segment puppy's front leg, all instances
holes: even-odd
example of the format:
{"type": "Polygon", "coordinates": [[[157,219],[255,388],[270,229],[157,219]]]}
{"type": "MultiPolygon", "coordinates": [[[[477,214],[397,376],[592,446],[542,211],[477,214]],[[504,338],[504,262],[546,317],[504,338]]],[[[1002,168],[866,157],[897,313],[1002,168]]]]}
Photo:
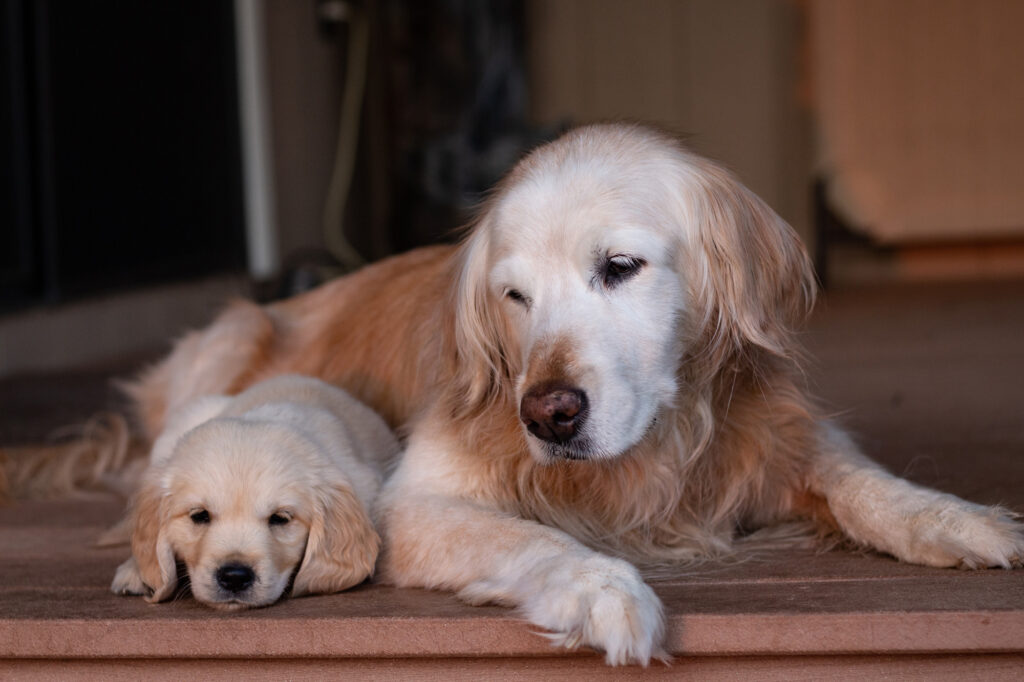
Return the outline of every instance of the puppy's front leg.
{"type": "Polygon", "coordinates": [[[144,595],[151,592],[144,583],[139,567],[134,557],[130,557],[121,564],[117,569],[111,585],[111,591],[116,594],[125,595],[144,595]]]}
{"type": "Polygon", "coordinates": [[[812,464],[810,475],[810,490],[823,496],[842,531],[856,541],[883,551],[908,562],[940,567],[1019,567],[1024,559],[1024,526],[1004,509],[973,504],[955,496],[925,488],[891,475],[861,454],[846,434],[831,424],[825,424],[822,434],[822,447],[812,464]]]}
{"type": "Polygon", "coordinates": [[[552,631],[551,640],[570,649],[582,643],[605,651],[608,664],[639,663],[646,666],[651,658],[667,658],[662,646],[664,631],[661,603],[632,564],[594,552],[561,531],[505,513],[481,503],[434,490],[422,479],[414,481],[399,470],[385,492],[381,510],[386,545],[380,564],[384,579],[400,586],[451,589],[472,603],[493,602],[517,607],[527,620],[552,631]]]}

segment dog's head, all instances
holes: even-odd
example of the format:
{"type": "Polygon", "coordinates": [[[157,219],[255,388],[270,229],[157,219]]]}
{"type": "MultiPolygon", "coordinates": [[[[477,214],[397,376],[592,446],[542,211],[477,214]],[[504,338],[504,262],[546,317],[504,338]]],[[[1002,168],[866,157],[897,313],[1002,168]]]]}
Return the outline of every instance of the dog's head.
{"type": "Polygon", "coordinates": [[[771,209],[723,169],[688,152],[670,137],[637,126],[601,125],[578,129],[526,156],[498,188],[462,248],[455,329],[460,371],[468,404],[481,404],[505,390],[516,404],[531,451],[538,460],[615,458],[638,444],[676,400],[681,381],[705,380],[751,350],[784,356],[791,350],[790,327],[801,319],[813,301],[814,281],[807,255],[795,234],[771,209]],[[703,365],[702,371],[686,371],[686,364],[703,365]]]}
{"type": "Polygon", "coordinates": [[[184,566],[194,598],[211,606],[228,609],[263,606],[276,602],[292,583],[292,595],[339,591],[362,581],[372,573],[380,543],[362,503],[341,473],[319,464],[315,444],[293,430],[267,423],[220,417],[192,429],[181,438],[164,464],[150,469],[134,500],[132,550],[143,583],[153,590],[150,601],[166,600],[176,592],[178,563],[184,566]]]}

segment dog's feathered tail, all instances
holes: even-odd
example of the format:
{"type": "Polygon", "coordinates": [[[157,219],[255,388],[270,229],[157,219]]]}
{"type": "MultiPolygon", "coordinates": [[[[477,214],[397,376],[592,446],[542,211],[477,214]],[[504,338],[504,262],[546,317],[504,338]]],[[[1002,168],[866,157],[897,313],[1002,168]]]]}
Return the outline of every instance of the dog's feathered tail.
{"type": "Polygon", "coordinates": [[[0,448],[0,500],[25,499],[47,499],[61,497],[80,496],[103,491],[126,495],[132,488],[144,452],[141,444],[134,440],[126,419],[118,413],[104,412],[94,416],[83,424],[63,429],[53,434],[51,442],[41,445],[6,447],[0,448]]]}

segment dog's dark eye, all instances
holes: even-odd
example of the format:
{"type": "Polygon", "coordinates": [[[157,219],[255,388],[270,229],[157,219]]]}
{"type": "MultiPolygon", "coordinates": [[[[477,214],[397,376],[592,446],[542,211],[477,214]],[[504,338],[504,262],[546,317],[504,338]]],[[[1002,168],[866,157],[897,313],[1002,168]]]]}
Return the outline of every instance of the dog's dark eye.
{"type": "Polygon", "coordinates": [[[602,274],[603,282],[606,287],[611,288],[629,279],[637,274],[646,264],[645,260],[632,256],[618,255],[608,258],[604,265],[602,274]]]}
{"type": "Polygon", "coordinates": [[[506,297],[515,302],[519,304],[524,306],[528,306],[528,298],[519,291],[515,289],[508,289],[505,293],[506,297]]]}
{"type": "Polygon", "coordinates": [[[290,522],[290,518],[283,514],[278,513],[274,513],[268,518],[268,522],[270,526],[284,525],[290,522]]]}
{"type": "Polygon", "coordinates": [[[190,513],[190,518],[194,524],[201,525],[210,523],[211,518],[209,512],[206,510],[197,510],[190,513]]]}

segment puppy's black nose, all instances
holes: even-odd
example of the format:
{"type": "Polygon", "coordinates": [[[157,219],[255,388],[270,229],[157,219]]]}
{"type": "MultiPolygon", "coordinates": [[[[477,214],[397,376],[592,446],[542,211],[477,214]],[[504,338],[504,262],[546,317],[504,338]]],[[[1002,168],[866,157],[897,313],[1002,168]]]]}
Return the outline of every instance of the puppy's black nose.
{"type": "Polygon", "coordinates": [[[585,392],[576,387],[561,383],[543,383],[530,388],[521,399],[520,416],[530,433],[543,440],[558,443],[564,443],[576,436],[586,418],[588,402],[585,392]]]}
{"type": "Polygon", "coordinates": [[[255,577],[253,570],[248,566],[238,563],[230,563],[222,566],[217,570],[216,577],[218,584],[224,589],[230,592],[235,593],[242,592],[248,588],[253,584],[255,577]]]}

